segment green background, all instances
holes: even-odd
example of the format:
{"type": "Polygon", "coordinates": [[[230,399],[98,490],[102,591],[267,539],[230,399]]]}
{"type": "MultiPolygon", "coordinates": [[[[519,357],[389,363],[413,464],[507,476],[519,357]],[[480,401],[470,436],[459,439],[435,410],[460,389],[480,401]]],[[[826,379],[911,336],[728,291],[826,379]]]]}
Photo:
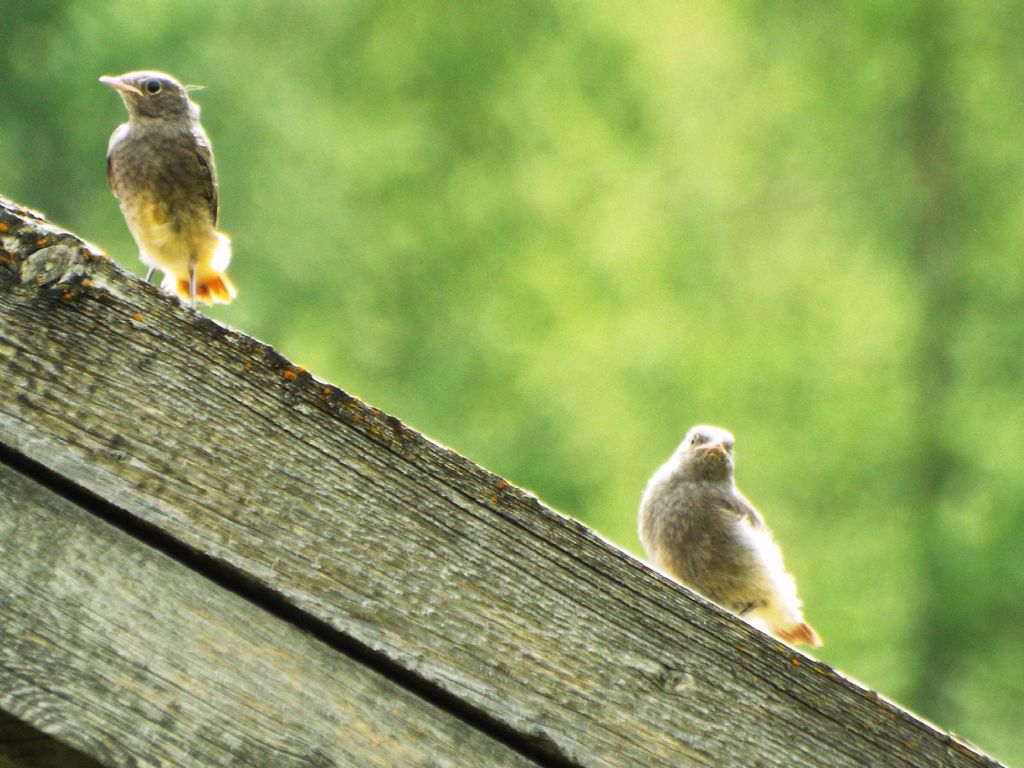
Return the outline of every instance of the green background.
{"type": "Polygon", "coordinates": [[[144,271],[104,176],[106,140],[125,114],[119,99],[97,76],[157,67],[195,84],[220,171],[222,228],[233,238],[239,300],[210,314],[277,347],[295,362],[487,466],[639,555],[634,516],[643,485],[695,422],[725,425],[737,435],[738,483],[771,523],[799,583],[808,618],[827,639],[820,658],[1006,761],[1024,764],[1024,564],[1024,274],[1024,11],[1015,3],[885,2],[493,2],[60,2],[0,0],[0,193],[44,212],[140,274],[144,271]]]}

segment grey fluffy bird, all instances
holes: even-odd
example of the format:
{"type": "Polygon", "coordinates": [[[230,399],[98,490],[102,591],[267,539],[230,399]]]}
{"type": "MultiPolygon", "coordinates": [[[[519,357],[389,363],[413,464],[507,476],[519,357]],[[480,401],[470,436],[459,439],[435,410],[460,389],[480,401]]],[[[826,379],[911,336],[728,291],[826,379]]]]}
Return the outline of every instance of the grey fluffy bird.
{"type": "Polygon", "coordinates": [[[817,632],[805,622],[793,577],[786,571],[781,552],[761,515],[739,491],[734,480],[734,436],[724,429],[703,425],[693,427],[667,462],[657,470],[644,491],[639,510],[639,536],[651,562],[664,573],[789,644],[801,642],[816,648],[822,644],[817,632]]]}
{"type": "Polygon", "coordinates": [[[163,288],[187,299],[193,307],[197,301],[229,303],[237,292],[225,273],[231,257],[230,239],[216,230],[218,218],[218,190],[215,166],[209,140],[199,121],[199,107],[189,99],[186,87],[164,72],[138,71],[114,77],[106,75],[99,80],[119,92],[130,118],[116,129],[108,143],[107,178],[141,254],[140,259],[148,266],[147,281],[156,269],[164,273],[163,288]]]}

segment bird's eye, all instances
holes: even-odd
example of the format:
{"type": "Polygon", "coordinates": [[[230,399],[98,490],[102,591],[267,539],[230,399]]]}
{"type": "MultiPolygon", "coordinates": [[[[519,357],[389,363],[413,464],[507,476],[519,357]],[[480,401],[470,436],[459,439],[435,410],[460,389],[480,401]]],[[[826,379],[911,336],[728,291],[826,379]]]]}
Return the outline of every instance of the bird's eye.
{"type": "Polygon", "coordinates": [[[690,444],[695,445],[699,444],[704,441],[702,435],[698,433],[693,435],[690,440],[690,444]]]}
{"type": "Polygon", "coordinates": [[[160,92],[162,88],[160,81],[155,79],[151,79],[146,82],[144,87],[147,93],[152,94],[156,94],[160,92]]]}

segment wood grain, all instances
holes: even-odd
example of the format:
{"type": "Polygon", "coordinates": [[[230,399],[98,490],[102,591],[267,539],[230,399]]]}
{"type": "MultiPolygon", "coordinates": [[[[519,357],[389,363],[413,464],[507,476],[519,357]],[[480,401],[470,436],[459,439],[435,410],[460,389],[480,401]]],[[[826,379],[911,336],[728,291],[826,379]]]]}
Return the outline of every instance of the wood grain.
{"type": "Polygon", "coordinates": [[[8,258],[0,251],[0,441],[234,571],[264,584],[291,604],[470,707],[486,713],[527,743],[544,747],[555,763],[591,766],[820,766],[854,766],[995,765],[988,758],[842,677],[829,667],[791,650],[665,579],[583,526],[381,412],[298,369],[271,348],[182,307],[59,232],[8,211],[8,258]]]}
{"type": "Polygon", "coordinates": [[[106,765],[271,766],[424,766],[481,764],[523,768],[533,763],[297,628],[272,616],[0,463],[0,669],[0,706],[106,765]]]}

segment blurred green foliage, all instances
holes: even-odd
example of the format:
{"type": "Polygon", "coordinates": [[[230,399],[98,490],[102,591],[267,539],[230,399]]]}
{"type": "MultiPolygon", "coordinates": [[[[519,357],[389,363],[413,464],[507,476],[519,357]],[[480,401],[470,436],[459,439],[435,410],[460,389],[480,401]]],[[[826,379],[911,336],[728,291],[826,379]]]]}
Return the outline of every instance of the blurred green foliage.
{"type": "Polygon", "coordinates": [[[1024,16],[1014,4],[927,2],[609,2],[220,2],[0,0],[5,45],[0,48],[0,193],[33,207],[96,243],[138,274],[143,271],[104,175],[106,140],[125,114],[119,100],[96,77],[139,68],[161,68],[208,89],[197,94],[221,176],[222,227],[233,237],[239,300],[211,314],[280,348],[290,358],[531,490],[636,554],[635,511],[643,485],[694,422],[719,423],[738,436],[738,482],[773,524],[801,587],[809,618],[827,638],[820,657],[1006,760],[1024,763],[1020,700],[1024,697],[1024,449],[1024,99],[1024,16]]]}

